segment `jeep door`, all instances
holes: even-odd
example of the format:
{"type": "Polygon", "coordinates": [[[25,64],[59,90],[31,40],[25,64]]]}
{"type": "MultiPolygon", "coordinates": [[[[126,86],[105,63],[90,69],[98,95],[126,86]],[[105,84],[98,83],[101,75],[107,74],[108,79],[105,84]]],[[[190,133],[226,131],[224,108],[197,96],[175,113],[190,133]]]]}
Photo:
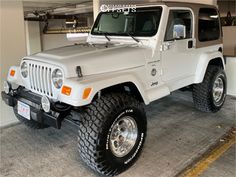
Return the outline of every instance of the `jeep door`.
{"type": "Polygon", "coordinates": [[[162,66],[162,80],[170,86],[170,90],[174,90],[187,85],[190,80],[194,76],[196,64],[196,52],[195,45],[196,41],[194,37],[194,16],[192,10],[188,8],[169,8],[168,22],[167,23],[163,43],[161,50],[162,66]]]}

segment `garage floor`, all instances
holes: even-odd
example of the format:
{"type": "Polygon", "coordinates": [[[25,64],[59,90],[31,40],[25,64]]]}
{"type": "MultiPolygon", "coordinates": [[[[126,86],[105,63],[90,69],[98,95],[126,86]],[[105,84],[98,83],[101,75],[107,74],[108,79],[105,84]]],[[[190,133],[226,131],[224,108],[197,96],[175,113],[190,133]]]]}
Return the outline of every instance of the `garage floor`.
{"type": "Polygon", "coordinates": [[[236,145],[234,145],[217,160],[210,166],[209,167],[200,177],[235,177],[236,175],[236,164],[235,160],[236,154],[236,145]]]}
{"type": "MultiPolygon", "coordinates": [[[[154,102],[147,107],[148,127],[148,133],[143,152],[139,159],[132,168],[120,175],[120,177],[136,177],[140,176],[155,177],[171,177],[175,176],[181,171],[198,158],[220,139],[231,127],[235,127],[236,113],[236,98],[228,97],[223,109],[216,114],[204,113],[198,111],[193,107],[191,93],[187,92],[176,92],[170,96],[154,102]]],[[[25,177],[76,177],[80,176],[87,177],[96,176],[81,161],[77,152],[76,145],[76,141],[77,131],[75,127],[66,124],[61,130],[50,128],[43,130],[31,130],[20,124],[10,127],[1,129],[1,153],[0,176],[25,177]]],[[[202,175],[202,177],[232,177],[235,171],[235,146],[233,146],[210,166],[202,175]]]]}

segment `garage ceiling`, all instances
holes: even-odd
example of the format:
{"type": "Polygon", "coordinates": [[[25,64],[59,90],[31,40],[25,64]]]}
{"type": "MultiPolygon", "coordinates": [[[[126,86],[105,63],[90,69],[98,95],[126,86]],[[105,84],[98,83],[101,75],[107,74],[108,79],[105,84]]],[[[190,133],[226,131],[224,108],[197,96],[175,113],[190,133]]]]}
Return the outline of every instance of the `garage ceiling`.
{"type": "Polygon", "coordinates": [[[67,15],[73,14],[84,13],[92,12],[92,0],[55,0],[57,1],[49,0],[40,0],[40,2],[36,0],[23,0],[23,8],[24,6],[25,15],[27,15],[29,13],[36,12],[34,11],[41,12],[47,12],[52,14],[67,15]]]}

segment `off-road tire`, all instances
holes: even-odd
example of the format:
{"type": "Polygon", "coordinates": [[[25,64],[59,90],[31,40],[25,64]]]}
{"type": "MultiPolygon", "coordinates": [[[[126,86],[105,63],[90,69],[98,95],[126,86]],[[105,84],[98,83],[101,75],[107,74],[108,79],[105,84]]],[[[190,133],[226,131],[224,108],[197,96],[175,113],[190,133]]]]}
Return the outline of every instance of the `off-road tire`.
{"type": "Polygon", "coordinates": [[[118,174],[129,168],[137,159],[140,154],[145,140],[146,134],[146,117],[143,103],[141,103],[131,96],[124,94],[115,93],[102,96],[94,101],[89,105],[88,105],[83,113],[80,113],[81,119],[79,131],[78,146],[79,151],[82,159],[87,165],[100,174],[108,176],[113,176],[118,174]],[[132,149],[128,154],[123,157],[118,157],[113,154],[110,148],[108,141],[110,134],[111,128],[115,122],[125,116],[132,116],[136,122],[138,129],[138,135],[135,144],[132,149]]]}
{"type": "Polygon", "coordinates": [[[222,68],[222,67],[211,65],[209,65],[205,74],[203,82],[198,84],[193,85],[193,98],[194,106],[199,110],[205,112],[216,112],[220,110],[224,103],[226,97],[227,83],[227,79],[224,71],[222,68]],[[215,81],[219,76],[222,80],[224,84],[224,89],[223,94],[220,100],[216,103],[214,100],[213,93],[213,89],[214,83],[215,81]]]}
{"type": "Polygon", "coordinates": [[[19,121],[23,123],[28,127],[32,129],[42,129],[47,128],[50,126],[43,124],[41,124],[33,120],[29,120],[23,117],[17,113],[17,105],[13,107],[13,110],[16,117],[19,121]]]}

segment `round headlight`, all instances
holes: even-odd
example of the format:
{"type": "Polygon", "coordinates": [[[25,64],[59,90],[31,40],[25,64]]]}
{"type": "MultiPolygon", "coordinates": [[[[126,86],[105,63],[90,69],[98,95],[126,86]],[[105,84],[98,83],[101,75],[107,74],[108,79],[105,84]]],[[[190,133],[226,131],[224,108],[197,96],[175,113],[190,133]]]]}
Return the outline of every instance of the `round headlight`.
{"type": "Polygon", "coordinates": [[[54,84],[55,88],[60,89],[62,87],[63,83],[63,74],[61,70],[59,69],[55,69],[52,74],[52,78],[53,86],[54,84]]]}
{"type": "Polygon", "coordinates": [[[26,62],[23,62],[21,65],[21,74],[25,79],[28,75],[28,66],[26,62]]]}

